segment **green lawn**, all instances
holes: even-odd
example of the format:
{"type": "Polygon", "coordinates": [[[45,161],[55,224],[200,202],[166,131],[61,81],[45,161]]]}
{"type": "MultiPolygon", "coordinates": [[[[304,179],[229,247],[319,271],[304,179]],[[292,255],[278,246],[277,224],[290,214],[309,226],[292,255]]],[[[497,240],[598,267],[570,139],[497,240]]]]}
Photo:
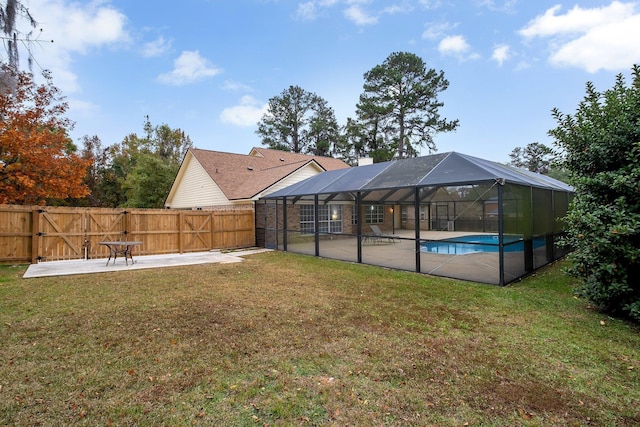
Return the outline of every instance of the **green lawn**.
{"type": "Polygon", "coordinates": [[[563,274],[560,262],[519,283],[502,288],[299,255],[275,252],[249,256],[242,264],[207,265],[53,278],[21,279],[26,266],[0,266],[0,425],[139,425],[143,426],[222,425],[440,425],[444,426],[481,425],[511,426],[582,425],[634,426],[640,424],[640,328],[592,311],[585,301],[572,296],[572,281],[563,274]]]}

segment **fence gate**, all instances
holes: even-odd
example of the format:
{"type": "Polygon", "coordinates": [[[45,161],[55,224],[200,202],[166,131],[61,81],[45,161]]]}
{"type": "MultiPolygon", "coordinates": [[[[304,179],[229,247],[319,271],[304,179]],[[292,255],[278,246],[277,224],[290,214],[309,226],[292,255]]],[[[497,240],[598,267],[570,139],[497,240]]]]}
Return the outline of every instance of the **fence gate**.
{"type": "Polygon", "coordinates": [[[99,210],[86,210],[84,220],[85,234],[86,258],[96,258],[108,256],[108,251],[104,246],[100,246],[97,242],[104,241],[114,241],[123,240],[122,236],[127,234],[128,227],[127,220],[127,216],[128,212],[116,209],[101,209],[99,210]]]}
{"type": "Polygon", "coordinates": [[[36,257],[38,261],[45,261],[63,260],[83,258],[85,247],[85,230],[84,226],[85,218],[84,212],[77,210],[57,210],[53,212],[46,210],[39,210],[35,224],[37,228],[36,257]]]}
{"type": "Polygon", "coordinates": [[[181,251],[186,252],[193,252],[206,250],[213,247],[212,242],[213,224],[211,219],[212,215],[205,215],[194,213],[185,213],[181,213],[180,224],[181,240],[182,244],[181,251]]]}

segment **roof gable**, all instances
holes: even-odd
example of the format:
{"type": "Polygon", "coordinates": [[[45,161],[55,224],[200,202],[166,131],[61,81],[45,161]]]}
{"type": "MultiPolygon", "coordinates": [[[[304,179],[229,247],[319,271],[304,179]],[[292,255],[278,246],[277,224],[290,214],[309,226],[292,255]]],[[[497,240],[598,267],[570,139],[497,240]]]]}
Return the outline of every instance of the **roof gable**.
{"type": "Polygon", "coordinates": [[[245,155],[198,149],[189,149],[193,156],[203,167],[220,188],[229,200],[249,199],[263,192],[270,187],[302,168],[308,165],[320,172],[330,170],[350,167],[345,163],[338,159],[316,156],[312,156],[256,147],[251,150],[249,155],[245,155]]]}
{"type": "Polygon", "coordinates": [[[192,152],[187,152],[169,193],[165,201],[165,206],[176,208],[198,207],[218,205],[228,205],[229,201],[215,182],[195,158],[192,152]]]}

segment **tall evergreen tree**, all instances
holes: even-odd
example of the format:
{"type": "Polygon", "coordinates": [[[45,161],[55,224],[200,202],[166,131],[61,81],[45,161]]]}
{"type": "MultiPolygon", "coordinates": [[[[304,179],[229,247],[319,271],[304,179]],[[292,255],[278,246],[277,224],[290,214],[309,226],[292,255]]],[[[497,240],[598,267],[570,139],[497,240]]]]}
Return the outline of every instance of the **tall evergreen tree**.
{"type": "Polygon", "coordinates": [[[388,160],[388,156],[399,158],[416,156],[420,147],[425,147],[431,152],[437,150],[433,138],[436,133],[454,131],[458,126],[458,120],[449,121],[440,117],[439,109],[445,104],[438,100],[438,94],[447,89],[449,84],[442,71],[437,72],[433,69],[427,69],[423,60],[415,54],[404,52],[391,53],[384,62],[364,74],[364,90],[357,105],[357,118],[364,128],[369,150],[379,160],[388,160]]]}
{"type": "Polygon", "coordinates": [[[316,94],[305,90],[298,86],[291,86],[278,96],[272,97],[269,101],[268,112],[261,118],[256,132],[262,139],[262,144],[274,149],[298,153],[327,155],[331,153],[334,145],[338,140],[338,126],[333,109],[329,107],[327,101],[316,94]]]}
{"type": "Polygon", "coordinates": [[[526,147],[516,147],[509,155],[512,160],[511,160],[510,164],[516,167],[526,169],[530,171],[542,174],[546,174],[549,172],[553,158],[553,150],[549,147],[539,142],[529,143],[526,147]]]}

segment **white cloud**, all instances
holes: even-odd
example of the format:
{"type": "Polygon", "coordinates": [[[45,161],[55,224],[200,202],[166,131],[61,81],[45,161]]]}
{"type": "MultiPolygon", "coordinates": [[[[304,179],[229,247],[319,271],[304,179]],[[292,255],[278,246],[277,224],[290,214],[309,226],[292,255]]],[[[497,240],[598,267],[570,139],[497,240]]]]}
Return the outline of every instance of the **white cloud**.
{"type": "Polygon", "coordinates": [[[210,64],[209,61],[202,57],[198,51],[183,51],[181,55],[174,61],[174,68],[170,73],[161,74],[157,79],[162,83],[174,85],[182,85],[192,83],[205,78],[215,76],[221,73],[222,69],[216,67],[210,64]]]}
{"type": "Polygon", "coordinates": [[[465,52],[469,50],[470,48],[464,37],[460,35],[454,36],[448,36],[441,40],[439,44],[438,49],[442,54],[460,54],[465,52]]]}
{"type": "Polygon", "coordinates": [[[358,26],[362,26],[374,24],[378,23],[378,17],[371,15],[365,10],[357,4],[353,4],[349,8],[345,9],[344,14],[347,19],[351,21],[358,26]]]}
{"type": "Polygon", "coordinates": [[[224,109],[220,115],[220,118],[222,122],[244,127],[254,126],[259,122],[262,117],[268,110],[268,104],[261,102],[250,96],[243,96],[240,101],[239,105],[224,109]]]}
{"type": "Polygon", "coordinates": [[[502,12],[511,13],[515,11],[515,7],[518,1],[519,0],[506,0],[501,4],[496,5],[496,1],[492,0],[476,0],[477,6],[486,7],[492,11],[498,11],[502,12]]]}
{"type": "Polygon", "coordinates": [[[318,12],[315,1],[307,1],[309,2],[300,3],[294,15],[295,19],[304,20],[313,20],[317,18],[317,14],[318,12]]]}
{"type": "Polygon", "coordinates": [[[375,13],[369,10],[366,6],[371,4],[372,0],[309,0],[304,2],[298,3],[296,11],[292,14],[293,19],[303,21],[311,21],[316,19],[325,14],[325,11],[334,6],[344,6],[343,14],[346,19],[358,26],[363,26],[377,24],[382,15],[393,15],[401,13],[409,13],[414,9],[414,5],[413,1],[403,0],[396,4],[392,4],[378,9],[375,13]]]}
{"type": "Polygon", "coordinates": [[[499,66],[502,66],[505,61],[509,59],[511,55],[510,52],[510,47],[507,45],[502,44],[495,47],[493,51],[492,58],[494,61],[498,62],[499,66]]]}
{"type": "Polygon", "coordinates": [[[442,1],[440,0],[419,0],[419,4],[426,9],[437,9],[441,7],[442,5],[442,1]]]}
{"type": "Polygon", "coordinates": [[[430,22],[425,24],[426,28],[422,35],[422,39],[429,39],[433,40],[441,37],[447,32],[457,27],[457,23],[453,24],[449,22],[430,22]]]}
{"type": "Polygon", "coordinates": [[[456,35],[454,36],[448,36],[441,40],[438,46],[438,51],[443,55],[449,55],[454,56],[461,60],[474,60],[479,58],[479,55],[471,51],[471,47],[462,35],[456,35]]]}
{"type": "Polygon", "coordinates": [[[90,116],[98,112],[99,112],[99,108],[96,104],[86,101],[79,99],[71,98],[67,100],[69,105],[69,109],[73,111],[76,114],[80,114],[86,116],[90,116]]]}
{"type": "Polygon", "coordinates": [[[637,3],[625,3],[618,1],[613,1],[607,6],[586,9],[576,6],[564,14],[560,14],[561,6],[555,6],[531,21],[518,32],[527,39],[540,38],[548,39],[549,46],[551,53],[549,59],[551,63],[560,66],[571,66],[584,69],[589,72],[595,72],[601,69],[611,71],[625,70],[640,61],[640,13],[636,12],[637,3]]]}
{"type": "Polygon", "coordinates": [[[248,85],[239,82],[228,80],[227,79],[224,83],[223,88],[225,90],[235,92],[249,92],[253,90],[253,88],[248,85]]]}
{"type": "Polygon", "coordinates": [[[142,51],[142,55],[147,58],[159,56],[169,51],[172,44],[172,40],[166,40],[161,36],[155,40],[144,44],[142,51]]]}
{"type": "Polygon", "coordinates": [[[413,6],[411,3],[407,2],[403,2],[400,4],[396,4],[386,7],[383,9],[383,13],[387,14],[392,15],[400,13],[409,13],[413,10],[413,6]]]}
{"type": "Polygon", "coordinates": [[[72,93],[80,91],[77,76],[73,70],[73,59],[75,55],[87,55],[91,50],[107,46],[128,45],[130,37],[126,29],[127,17],[121,12],[112,6],[103,2],[92,2],[82,3],[65,0],[31,0],[28,5],[30,11],[42,29],[39,37],[41,49],[35,49],[35,59],[38,65],[45,69],[51,69],[55,83],[63,92],[72,93]],[[50,39],[55,42],[49,44],[50,39]]]}

